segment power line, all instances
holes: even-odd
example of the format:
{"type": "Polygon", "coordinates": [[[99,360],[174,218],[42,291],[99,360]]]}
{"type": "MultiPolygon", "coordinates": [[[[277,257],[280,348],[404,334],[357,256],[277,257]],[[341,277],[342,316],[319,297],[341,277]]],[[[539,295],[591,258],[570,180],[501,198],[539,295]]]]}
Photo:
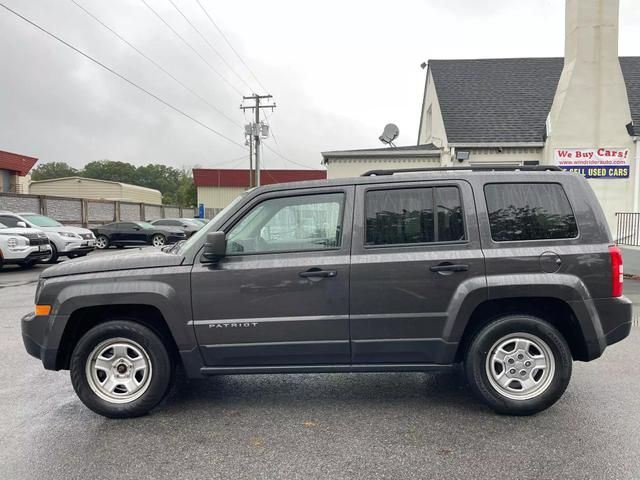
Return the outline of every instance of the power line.
{"type": "Polygon", "coordinates": [[[275,150],[271,147],[268,144],[264,143],[264,146],[273,153],[275,154],[282,159],[293,164],[304,168],[305,169],[313,169],[313,168],[303,164],[297,162],[292,160],[275,150]]]}
{"type": "Polygon", "coordinates": [[[223,134],[171,104],[143,87],[125,77],[125,76],[116,71],[59,37],[0,2],[0,4],[3,8],[64,45],[126,82],[146,94],[183,116],[191,120],[204,128],[234,144],[244,149],[245,147],[241,144],[223,134]]]}
{"type": "Polygon", "coordinates": [[[174,8],[184,19],[191,27],[202,39],[209,47],[220,59],[239,80],[247,87],[249,91],[253,90],[251,86],[242,78],[224,58],[212,44],[208,40],[201,32],[188,18],[172,0],[168,0],[169,2],[174,8]]]}
{"type": "Polygon", "coordinates": [[[239,128],[243,128],[242,125],[234,120],[208,101],[208,100],[185,84],[157,62],[148,56],[125,38],[98,18],[96,16],[75,0],[68,0],[86,13],[90,17],[109,31],[124,43],[164,73],[181,86],[203,102],[220,115],[239,128]]]}
{"type": "Polygon", "coordinates": [[[195,0],[205,14],[211,23],[220,34],[227,44],[246,68],[265,93],[267,90],[257,77],[249,66],[240,55],[233,46],[224,33],[219,27],[201,3],[200,0],[195,0]]]}
{"type": "Polygon", "coordinates": [[[235,91],[240,95],[244,94],[230,82],[219,72],[190,44],[154,9],[145,1],[147,0],[140,0],[157,18],[161,20],[164,25],[172,31],[175,36],[176,36],[189,48],[215,73],[231,88],[235,91]]]}

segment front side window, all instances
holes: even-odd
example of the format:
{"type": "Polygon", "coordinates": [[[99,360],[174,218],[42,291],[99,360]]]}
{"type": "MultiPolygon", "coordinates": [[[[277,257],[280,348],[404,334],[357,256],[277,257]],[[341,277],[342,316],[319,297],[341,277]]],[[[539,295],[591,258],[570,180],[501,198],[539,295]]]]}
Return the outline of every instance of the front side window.
{"type": "Polygon", "coordinates": [[[576,220],[566,195],[561,185],[550,183],[533,183],[529,184],[519,183],[487,184],[484,189],[489,216],[491,234],[494,241],[513,241],[559,239],[568,239],[577,237],[578,231],[576,220]]]}
{"type": "Polygon", "coordinates": [[[459,188],[453,186],[447,187],[407,188],[391,190],[373,190],[366,193],[366,230],[365,241],[366,245],[389,245],[461,241],[466,240],[459,188]]]}
{"type": "Polygon", "coordinates": [[[248,254],[335,249],[340,247],[341,239],[344,199],[344,193],[324,194],[277,198],[264,201],[255,207],[240,220],[227,234],[227,254],[248,254]]]}
{"type": "Polygon", "coordinates": [[[11,228],[16,228],[19,221],[16,217],[8,216],[0,216],[0,221],[7,226],[11,228]]]}

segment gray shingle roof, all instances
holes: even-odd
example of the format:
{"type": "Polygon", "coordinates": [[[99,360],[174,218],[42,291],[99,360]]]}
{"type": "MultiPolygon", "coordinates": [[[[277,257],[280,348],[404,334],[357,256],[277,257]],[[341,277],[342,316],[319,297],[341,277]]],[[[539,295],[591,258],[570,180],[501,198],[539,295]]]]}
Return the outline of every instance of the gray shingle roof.
{"type": "MultiPolygon", "coordinates": [[[[429,68],[433,77],[449,143],[542,142],[546,118],[549,112],[563,67],[563,58],[510,58],[505,59],[449,60],[429,60],[429,68]]],[[[627,86],[632,115],[636,129],[640,128],[640,57],[621,57],[620,62],[627,86]]]]}

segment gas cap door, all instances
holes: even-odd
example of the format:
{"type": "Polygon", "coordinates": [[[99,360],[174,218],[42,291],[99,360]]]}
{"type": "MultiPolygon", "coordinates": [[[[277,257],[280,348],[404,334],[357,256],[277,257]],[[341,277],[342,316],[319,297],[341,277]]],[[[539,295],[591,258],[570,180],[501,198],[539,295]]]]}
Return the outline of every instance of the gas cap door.
{"type": "Polygon", "coordinates": [[[539,259],[540,265],[542,271],[548,273],[556,273],[560,269],[562,264],[562,260],[560,256],[554,252],[546,251],[540,255],[539,259]]]}

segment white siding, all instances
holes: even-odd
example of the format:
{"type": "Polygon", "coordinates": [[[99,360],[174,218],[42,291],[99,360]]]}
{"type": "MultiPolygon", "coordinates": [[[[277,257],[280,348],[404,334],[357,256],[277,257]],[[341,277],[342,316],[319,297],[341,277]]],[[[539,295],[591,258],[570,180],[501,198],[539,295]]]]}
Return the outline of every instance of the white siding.
{"type": "Polygon", "coordinates": [[[197,189],[197,198],[198,204],[203,203],[206,208],[211,208],[220,209],[225,207],[239,195],[244,192],[247,188],[239,187],[199,187],[197,189]]]}
{"type": "Polygon", "coordinates": [[[337,159],[327,158],[326,164],[327,170],[327,175],[329,179],[355,177],[359,176],[368,170],[379,169],[390,169],[436,167],[440,166],[440,157],[434,157],[403,158],[383,157],[378,157],[372,158],[360,157],[358,158],[345,158],[337,159]]]}

